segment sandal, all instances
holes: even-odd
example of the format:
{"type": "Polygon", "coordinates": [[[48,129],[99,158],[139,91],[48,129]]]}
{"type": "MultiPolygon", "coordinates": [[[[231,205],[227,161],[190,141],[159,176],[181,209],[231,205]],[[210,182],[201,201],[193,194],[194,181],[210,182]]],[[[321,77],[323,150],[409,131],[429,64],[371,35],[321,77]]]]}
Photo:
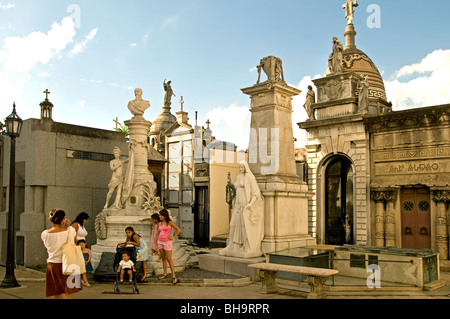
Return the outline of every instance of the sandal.
{"type": "Polygon", "coordinates": [[[177,278],[173,278],[172,280],[173,284],[177,284],[178,282],[177,278]]]}
{"type": "Polygon", "coordinates": [[[165,279],[169,276],[168,275],[164,275],[158,278],[160,280],[165,279]]]}

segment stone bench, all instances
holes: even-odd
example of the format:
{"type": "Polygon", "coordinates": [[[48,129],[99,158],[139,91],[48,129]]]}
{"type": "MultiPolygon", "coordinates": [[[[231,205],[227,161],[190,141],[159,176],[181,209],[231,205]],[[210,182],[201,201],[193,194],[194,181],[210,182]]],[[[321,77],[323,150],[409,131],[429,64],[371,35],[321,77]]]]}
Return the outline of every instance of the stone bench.
{"type": "Polygon", "coordinates": [[[286,272],[307,275],[307,281],[311,289],[311,291],[306,298],[311,299],[326,299],[326,293],[324,292],[323,285],[325,284],[327,277],[335,275],[340,271],[333,269],[315,268],[311,267],[295,266],[270,263],[257,263],[255,264],[251,264],[247,267],[259,270],[262,283],[261,293],[274,293],[278,291],[278,288],[275,281],[278,272],[286,272]]]}

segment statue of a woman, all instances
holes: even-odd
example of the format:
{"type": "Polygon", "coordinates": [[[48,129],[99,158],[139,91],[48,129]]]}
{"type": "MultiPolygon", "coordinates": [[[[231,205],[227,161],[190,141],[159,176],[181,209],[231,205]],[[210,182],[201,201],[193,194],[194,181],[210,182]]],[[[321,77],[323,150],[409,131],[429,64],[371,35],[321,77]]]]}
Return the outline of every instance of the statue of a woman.
{"type": "Polygon", "coordinates": [[[227,240],[227,246],[223,249],[219,251],[219,255],[247,258],[257,257],[262,256],[261,245],[264,235],[264,205],[263,198],[258,185],[254,176],[250,170],[247,162],[243,161],[239,163],[240,174],[237,177],[235,184],[236,192],[235,205],[233,209],[230,225],[229,236],[227,240]]]}

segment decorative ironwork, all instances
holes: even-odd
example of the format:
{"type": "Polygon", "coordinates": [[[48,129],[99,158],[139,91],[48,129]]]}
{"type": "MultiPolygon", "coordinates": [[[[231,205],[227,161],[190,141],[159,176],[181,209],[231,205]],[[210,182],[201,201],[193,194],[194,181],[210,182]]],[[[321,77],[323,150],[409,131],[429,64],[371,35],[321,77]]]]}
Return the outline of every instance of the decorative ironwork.
{"type": "Polygon", "coordinates": [[[430,203],[427,201],[420,201],[418,205],[419,209],[422,211],[428,211],[430,208],[430,203]]]}
{"type": "Polygon", "coordinates": [[[405,211],[412,211],[414,207],[414,203],[411,201],[406,201],[403,203],[403,207],[405,211]]]}

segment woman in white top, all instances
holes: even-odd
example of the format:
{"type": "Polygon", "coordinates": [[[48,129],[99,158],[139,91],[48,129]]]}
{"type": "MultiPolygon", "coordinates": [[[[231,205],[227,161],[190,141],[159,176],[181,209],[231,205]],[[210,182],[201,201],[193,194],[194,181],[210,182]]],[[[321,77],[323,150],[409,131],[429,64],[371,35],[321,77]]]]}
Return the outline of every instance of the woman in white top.
{"type": "Polygon", "coordinates": [[[55,209],[49,212],[49,220],[53,223],[53,227],[41,233],[41,238],[47,250],[48,254],[46,276],[46,296],[55,299],[71,299],[73,293],[75,293],[81,290],[81,285],[76,286],[76,279],[74,284],[69,275],[64,275],[62,271],[62,264],[63,254],[62,249],[63,245],[67,243],[68,238],[75,243],[76,233],[75,229],[70,226],[70,221],[65,218],[65,212],[59,209],[55,209]]]}
{"type": "Polygon", "coordinates": [[[75,219],[71,226],[76,230],[76,237],[77,242],[80,240],[86,240],[86,237],[88,233],[84,226],[84,225],[89,218],[88,214],[84,212],[81,212],[75,219]]]}

